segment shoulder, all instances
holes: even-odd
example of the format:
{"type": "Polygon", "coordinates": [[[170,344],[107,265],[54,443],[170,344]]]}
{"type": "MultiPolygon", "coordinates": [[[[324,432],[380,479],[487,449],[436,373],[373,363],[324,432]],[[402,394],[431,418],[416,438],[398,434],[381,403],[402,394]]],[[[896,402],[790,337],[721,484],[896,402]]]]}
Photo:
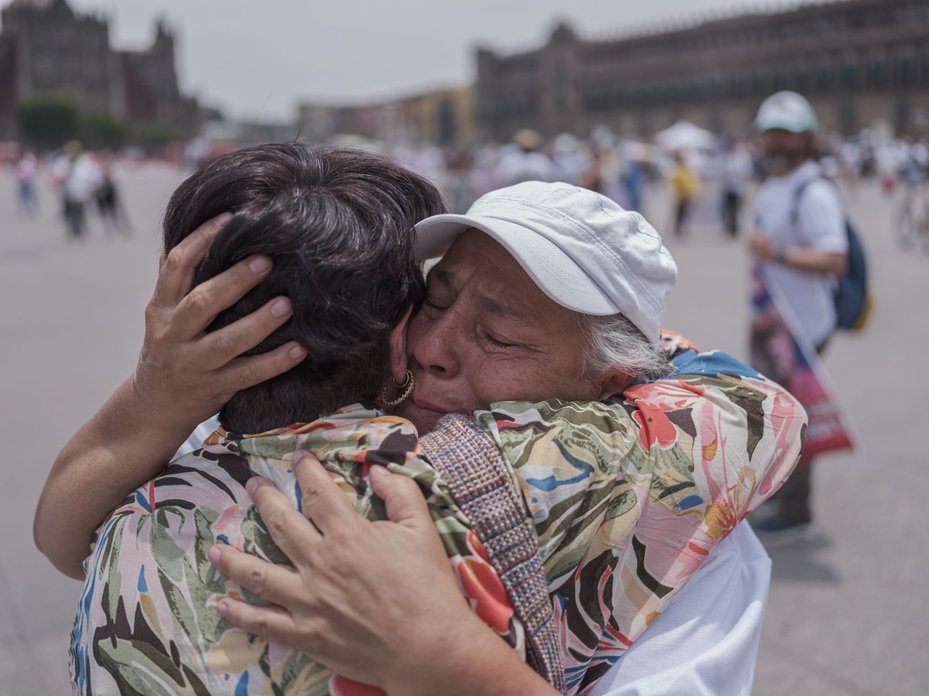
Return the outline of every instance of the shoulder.
{"type": "Polygon", "coordinates": [[[818,176],[810,180],[806,183],[802,196],[801,205],[804,207],[828,207],[836,210],[841,211],[843,207],[841,198],[836,184],[823,176],[818,176]]]}
{"type": "Polygon", "coordinates": [[[825,172],[819,164],[811,161],[806,163],[790,177],[793,195],[799,199],[800,212],[803,213],[810,209],[822,210],[823,209],[837,211],[841,214],[843,207],[841,196],[837,184],[826,176],[825,172]]]}
{"type": "Polygon", "coordinates": [[[491,436],[506,458],[516,468],[526,463],[531,455],[551,461],[557,459],[570,463],[579,457],[586,460],[592,459],[608,469],[608,462],[614,462],[627,456],[637,442],[637,428],[634,421],[622,404],[587,401],[567,401],[551,399],[540,402],[500,402],[492,404],[490,410],[476,413],[475,418],[479,426],[491,436]]]}
{"type": "MultiPolygon", "coordinates": [[[[623,395],[637,410],[643,441],[655,458],[657,467],[670,460],[671,447],[689,462],[694,492],[702,502],[692,501],[699,506],[713,505],[717,512],[728,511],[719,528],[708,529],[709,535],[722,534],[774,492],[786,479],[795,464],[807,420],[805,410],[786,389],[721,351],[698,353],[692,351],[676,357],[672,364],[677,368],[665,378],[631,387],[623,395]]],[[[709,525],[713,520],[708,517],[703,521],[709,525]]]]}
{"type": "Polygon", "coordinates": [[[820,177],[811,180],[805,187],[797,204],[798,221],[801,233],[813,246],[829,251],[844,251],[847,245],[846,238],[846,229],[844,206],[838,189],[833,181],[820,177]]]}

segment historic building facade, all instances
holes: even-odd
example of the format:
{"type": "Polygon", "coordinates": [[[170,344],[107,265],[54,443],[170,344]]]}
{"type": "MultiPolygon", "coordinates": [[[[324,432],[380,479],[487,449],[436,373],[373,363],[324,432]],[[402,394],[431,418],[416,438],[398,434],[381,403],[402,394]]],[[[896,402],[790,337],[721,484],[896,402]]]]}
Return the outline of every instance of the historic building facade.
{"type": "Polygon", "coordinates": [[[354,134],[389,142],[427,142],[444,145],[474,142],[476,136],[474,118],[473,89],[469,86],[452,89],[439,89],[386,101],[354,106],[334,106],[306,103],[300,104],[298,119],[301,137],[310,140],[326,140],[338,134],[354,134]]]}
{"type": "Polygon", "coordinates": [[[175,67],[174,37],[162,23],[158,24],[153,44],[145,51],[115,51],[110,47],[108,21],[101,17],[75,13],[65,0],[14,0],[0,12],[0,140],[15,135],[15,107],[19,99],[34,94],[65,94],[75,98],[83,113],[108,115],[136,123],[150,123],[170,126],[181,132],[189,132],[196,126],[198,107],[196,100],[182,94],[179,89],[175,67]]]}
{"type": "Polygon", "coordinates": [[[503,56],[486,49],[477,49],[476,116],[482,137],[506,141],[518,128],[533,127],[549,137],[564,131],[584,135],[601,123],[621,133],[648,136],[683,117],[714,131],[736,135],[747,133],[761,99],[779,89],[793,89],[806,95],[816,107],[823,129],[851,134],[882,120],[900,134],[929,134],[929,0],[846,0],[801,6],[772,13],[753,13],[702,22],[663,32],[608,41],[585,41],[564,23],[556,28],[544,48],[503,56]]]}

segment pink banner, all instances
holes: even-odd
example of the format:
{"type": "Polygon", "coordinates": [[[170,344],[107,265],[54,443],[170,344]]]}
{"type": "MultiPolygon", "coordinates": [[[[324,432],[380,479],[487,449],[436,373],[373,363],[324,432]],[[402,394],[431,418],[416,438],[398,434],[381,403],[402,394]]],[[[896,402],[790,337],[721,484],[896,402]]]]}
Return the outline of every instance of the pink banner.
{"type": "Polygon", "coordinates": [[[753,367],[783,386],[799,400],[807,411],[809,420],[803,450],[804,459],[832,450],[854,449],[854,441],[844,419],[833,391],[829,386],[825,371],[815,349],[798,326],[789,306],[773,284],[765,282],[764,272],[757,264],[753,270],[752,291],[751,363],[753,367]]]}

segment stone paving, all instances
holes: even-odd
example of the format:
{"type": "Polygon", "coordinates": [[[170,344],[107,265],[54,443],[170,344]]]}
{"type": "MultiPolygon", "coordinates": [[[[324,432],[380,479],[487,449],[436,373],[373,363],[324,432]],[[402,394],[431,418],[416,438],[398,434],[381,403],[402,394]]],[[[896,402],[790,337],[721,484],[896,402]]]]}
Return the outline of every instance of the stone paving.
{"type": "MultiPolygon", "coordinates": [[[[865,237],[872,263],[877,309],[869,330],[861,336],[837,336],[826,358],[827,367],[863,445],[859,454],[824,457],[816,472],[815,499],[820,535],[815,543],[799,548],[773,550],[773,580],[755,682],[755,696],[807,696],[922,695],[929,680],[929,661],[923,656],[929,641],[929,606],[919,588],[929,572],[920,513],[929,497],[928,459],[919,400],[929,389],[922,351],[929,345],[929,255],[902,251],[893,244],[890,226],[894,203],[869,184],[847,192],[850,212],[865,237]]],[[[158,253],[158,230],[163,205],[182,174],[167,167],[144,167],[124,172],[125,200],[135,227],[131,239],[107,238],[98,222],[92,221],[89,238],[81,243],[65,242],[53,193],[43,189],[39,219],[17,218],[13,180],[0,170],[0,437],[5,444],[5,483],[0,489],[0,525],[5,530],[0,557],[0,694],[67,694],[67,637],[81,585],[57,574],[32,545],[31,527],[34,505],[51,462],[60,447],[133,367],[142,334],[142,311],[153,284],[158,253]]],[[[746,258],[741,240],[730,240],[703,223],[686,239],[669,242],[681,269],[680,285],[672,297],[667,326],[681,331],[703,347],[719,347],[744,357],[746,342],[746,258]]],[[[645,213],[663,230],[671,213],[662,192],[655,191],[645,213]]]]}

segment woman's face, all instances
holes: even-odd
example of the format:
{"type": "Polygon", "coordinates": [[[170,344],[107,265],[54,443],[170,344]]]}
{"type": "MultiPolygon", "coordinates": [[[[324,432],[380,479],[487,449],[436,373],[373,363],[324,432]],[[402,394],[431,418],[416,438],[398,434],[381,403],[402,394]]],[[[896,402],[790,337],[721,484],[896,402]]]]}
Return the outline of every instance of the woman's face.
{"type": "Polygon", "coordinates": [[[414,422],[422,433],[430,430],[441,417],[449,413],[467,413],[488,407],[492,402],[508,400],[538,401],[553,397],[568,400],[594,400],[604,395],[604,378],[583,375],[583,363],[586,341],[579,324],[579,315],[554,302],[538,288],[514,258],[498,242],[473,228],[459,237],[439,263],[429,272],[426,302],[412,320],[407,335],[409,366],[417,382],[412,396],[399,406],[396,413],[414,422]]]}

